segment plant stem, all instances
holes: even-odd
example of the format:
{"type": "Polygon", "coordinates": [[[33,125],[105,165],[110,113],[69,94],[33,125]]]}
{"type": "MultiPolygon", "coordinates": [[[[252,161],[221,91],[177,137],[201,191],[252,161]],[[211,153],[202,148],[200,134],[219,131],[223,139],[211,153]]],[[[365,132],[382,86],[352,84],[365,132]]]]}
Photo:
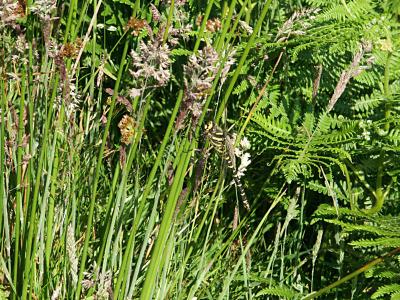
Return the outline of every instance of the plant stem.
{"type": "MultiPolygon", "coordinates": [[[[146,182],[142,197],[139,208],[130,232],[129,235],[129,239],[124,255],[122,265],[124,269],[128,261],[129,253],[136,235],[136,231],[139,225],[140,220],[142,216],[144,208],[146,204],[146,200],[150,193],[154,178],[156,174],[162,159],[166,147],[170,139],[171,131],[183,97],[183,92],[184,91],[180,90],[179,94],[166,131],[164,137],[163,141],[158,152],[155,162],[152,168],[149,176],[146,182]]],[[[123,270],[120,270],[115,288],[115,298],[117,299],[118,294],[122,283],[124,274],[123,270]]]]}
{"type": "Polygon", "coordinates": [[[204,34],[205,29],[208,18],[213,5],[214,0],[210,0],[208,3],[206,10],[203,17],[202,23],[200,27],[198,35],[196,41],[193,51],[195,53],[196,53],[200,45],[200,43],[204,34]]]}
{"type": "Polygon", "coordinates": [[[21,214],[23,215],[21,210],[23,207],[22,199],[23,189],[22,185],[23,181],[22,177],[23,155],[23,148],[24,122],[25,94],[26,79],[25,72],[25,68],[22,68],[21,87],[21,91],[19,107],[18,139],[17,140],[17,176],[16,180],[17,184],[16,201],[15,207],[16,211],[15,218],[15,244],[13,276],[14,285],[18,288],[21,283],[18,276],[18,270],[19,256],[21,232],[21,214]]]}
{"type": "Polygon", "coordinates": [[[167,22],[164,33],[163,38],[163,46],[166,42],[168,37],[169,28],[171,25],[174,12],[175,0],[171,0],[170,9],[168,15],[167,22]]]}
{"type": "Polygon", "coordinates": [[[302,298],[302,300],[306,300],[313,299],[325,293],[338,286],[347,281],[368,270],[374,266],[382,262],[387,258],[395,255],[399,253],[400,253],[400,247],[399,247],[384,255],[373,260],[355,271],[339,280],[335,282],[320,290],[310,294],[302,298]]]}
{"type": "Polygon", "coordinates": [[[258,20],[251,36],[242,55],[238,65],[228,87],[226,91],[223,99],[219,107],[216,117],[215,121],[217,124],[221,117],[226,105],[235,85],[239,75],[246,60],[250,50],[253,47],[255,39],[259,32],[261,28],[263,22],[272,0],[268,0],[265,4],[258,20]]]}
{"type": "Polygon", "coordinates": [[[32,258],[31,252],[32,248],[32,243],[34,232],[36,217],[36,211],[38,200],[41,179],[44,166],[44,161],[46,150],[46,142],[48,141],[50,125],[52,119],[53,113],[53,107],[54,101],[56,97],[59,79],[58,73],[54,80],[53,89],[49,104],[48,114],[47,114],[40,153],[39,160],[37,168],[36,178],[32,202],[30,210],[29,223],[27,223],[29,229],[28,236],[26,242],[25,261],[24,276],[22,294],[22,299],[26,299],[27,295],[28,284],[30,277],[32,258]]]}
{"type": "Polygon", "coordinates": [[[89,209],[87,229],[86,228],[85,240],[83,248],[82,253],[78,278],[78,282],[77,289],[75,295],[76,300],[80,299],[80,295],[82,287],[83,273],[85,270],[88,249],[92,228],[93,222],[94,208],[96,200],[97,192],[97,186],[98,184],[105,146],[111,122],[114,109],[123,72],[127,54],[129,46],[129,39],[127,39],[125,43],[118,72],[117,80],[115,84],[114,91],[111,102],[110,110],[109,111],[106,125],[104,131],[102,141],[99,152],[97,161],[96,166],[89,209]]]}

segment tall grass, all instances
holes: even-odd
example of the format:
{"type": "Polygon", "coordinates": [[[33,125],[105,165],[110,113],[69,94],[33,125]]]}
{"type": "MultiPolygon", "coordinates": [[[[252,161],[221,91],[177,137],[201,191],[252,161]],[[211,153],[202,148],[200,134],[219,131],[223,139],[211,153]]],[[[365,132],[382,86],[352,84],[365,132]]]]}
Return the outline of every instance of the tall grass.
{"type": "MultiPolygon", "coordinates": [[[[310,164],[319,170],[308,177],[309,168],[298,169],[293,165],[296,180],[285,179],[284,165],[293,159],[291,149],[299,135],[308,129],[301,121],[312,123],[325,103],[311,107],[310,100],[300,104],[290,96],[311,94],[313,78],[309,78],[308,86],[293,85],[293,91],[287,91],[286,79],[296,77],[300,83],[308,71],[298,72],[302,62],[291,62],[287,49],[313,44],[313,31],[309,35],[310,41],[298,44],[318,10],[303,10],[297,0],[282,4],[277,1],[210,1],[203,3],[192,1],[52,1],[5,1],[1,3],[0,41],[0,122],[0,209],[1,255],[0,298],[25,299],[194,299],[311,298],[346,284],[345,293],[364,294],[347,282],[356,275],[343,275],[359,268],[359,264],[345,266],[344,255],[349,251],[336,228],[311,223],[321,192],[324,202],[329,202],[339,181],[334,180],[336,157],[327,159],[318,153],[310,164]],[[235,142],[238,168],[251,205],[250,213],[243,209],[226,161],[211,148],[203,132],[204,122],[209,120],[218,123],[235,142]],[[254,115],[261,112],[280,115],[273,125],[282,126],[272,134],[249,125],[254,115]],[[304,114],[305,118],[297,122],[292,144],[281,145],[283,134],[290,130],[282,121],[304,114]],[[275,157],[263,151],[267,148],[284,153],[275,157]],[[249,151],[244,145],[248,138],[253,144],[249,151]],[[316,185],[323,173],[324,187],[316,185]],[[244,163],[250,152],[252,164],[244,163]],[[263,144],[263,134],[272,142],[263,144]],[[290,111],[290,117],[285,119],[284,111],[290,111]],[[349,278],[332,284],[339,277],[349,278]],[[280,96],[283,104],[275,106],[280,96]],[[332,171],[326,177],[325,168],[332,171]]],[[[398,59],[397,53],[387,55],[386,68],[375,72],[383,72],[385,98],[393,97],[391,84],[396,80],[388,68],[391,61],[398,59]]],[[[387,131],[391,130],[393,106],[388,104],[385,109],[387,131]]],[[[332,93],[332,74],[322,83],[321,93],[332,93]]],[[[379,171],[380,188],[389,188],[384,181],[387,175],[381,167],[379,171]]],[[[339,198],[346,207],[353,196],[339,198]]],[[[351,44],[340,58],[346,63],[351,44]]],[[[357,85],[350,93],[365,95],[357,85]]],[[[384,208],[382,199],[374,213],[384,208]]],[[[350,147],[344,146],[338,153],[343,154],[350,147]]],[[[383,259],[370,260],[382,264],[383,259]]],[[[310,50],[303,59],[310,59],[310,50]]]]}

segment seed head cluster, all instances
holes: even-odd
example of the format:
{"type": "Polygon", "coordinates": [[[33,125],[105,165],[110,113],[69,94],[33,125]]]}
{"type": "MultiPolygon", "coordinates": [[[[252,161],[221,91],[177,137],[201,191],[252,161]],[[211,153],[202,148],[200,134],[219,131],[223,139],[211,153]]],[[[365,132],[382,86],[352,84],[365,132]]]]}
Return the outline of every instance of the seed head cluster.
{"type": "Polygon", "coordinates": [[[148,42],[140,41],[139,50],[137,51],[132,50],[130,54],[132,59],[132,64],[134,68],[130,70],[131,75],[139,82],[146,82],[158,86],[163,86],[167,84],[171,76],[169,68],[170,66],[170,51],[167,44],[162,44],[160,40],[157,38],[148,42]]]}
{"type": "Polygon", "coordinates": [[[121,136],[121,140],[123,144],[129,145],[133,140],[135,132],[135,122],[133,118],[125,114],[119,123],[118,126],[120,128],[121,136]]]}
{"type": "Polygon", "coordinates": [[[184,77],[185,91],[185,98],[182,104],[181,110],[176,123],[176,129],[182,129],[184,125],[184,121],[189,110],[192,116],[192,125],[196,125],[199,118],[202,112],[203,105],[204,100],[211,91],[212,83],[218,70],[218,55],[214,49],[209,45],[198,52],[198,55],[190,55],[188,63],[184,67],[185,79],[184,77]]]}

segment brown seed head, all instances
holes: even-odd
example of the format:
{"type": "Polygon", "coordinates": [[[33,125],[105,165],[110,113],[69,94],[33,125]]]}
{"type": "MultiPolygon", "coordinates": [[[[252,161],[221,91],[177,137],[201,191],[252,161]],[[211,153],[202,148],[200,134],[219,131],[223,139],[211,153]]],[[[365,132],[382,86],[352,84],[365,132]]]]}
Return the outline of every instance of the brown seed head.
{"type": "Polygon", "coordinates": [[[118,126],[120,128],[121,136],[121,140],[123,144],[129,145],[133,140],[133,139],[135,132],[135,122],[132,117],[126,115],[125,114],[119,123],[118,126]]]}
{"type": "Polygon", "coordinates": [[[132,34],[135,36],[138,36],[142,29],[146,27],[147,25],[147,24],[146,20],[137,19],[136,17],[131,17],[129,21],[127,23],[125,27],[125,30],[132,30],[132,34]]]}

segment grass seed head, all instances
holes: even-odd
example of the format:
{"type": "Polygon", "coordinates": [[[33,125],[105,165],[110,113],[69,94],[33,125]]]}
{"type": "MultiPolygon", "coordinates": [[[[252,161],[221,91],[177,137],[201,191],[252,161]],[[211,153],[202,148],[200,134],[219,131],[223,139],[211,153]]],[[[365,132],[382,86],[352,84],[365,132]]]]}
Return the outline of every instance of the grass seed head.
{"type": "Polygon", "coordinates": [[[120,128],[121,136],[121,140],[123,144],[129,145],[133,140],[133,139],[135,132],[135,122],[132,117],[126,115],[125,114],[119,123],[118,126],[120,128]]]}

